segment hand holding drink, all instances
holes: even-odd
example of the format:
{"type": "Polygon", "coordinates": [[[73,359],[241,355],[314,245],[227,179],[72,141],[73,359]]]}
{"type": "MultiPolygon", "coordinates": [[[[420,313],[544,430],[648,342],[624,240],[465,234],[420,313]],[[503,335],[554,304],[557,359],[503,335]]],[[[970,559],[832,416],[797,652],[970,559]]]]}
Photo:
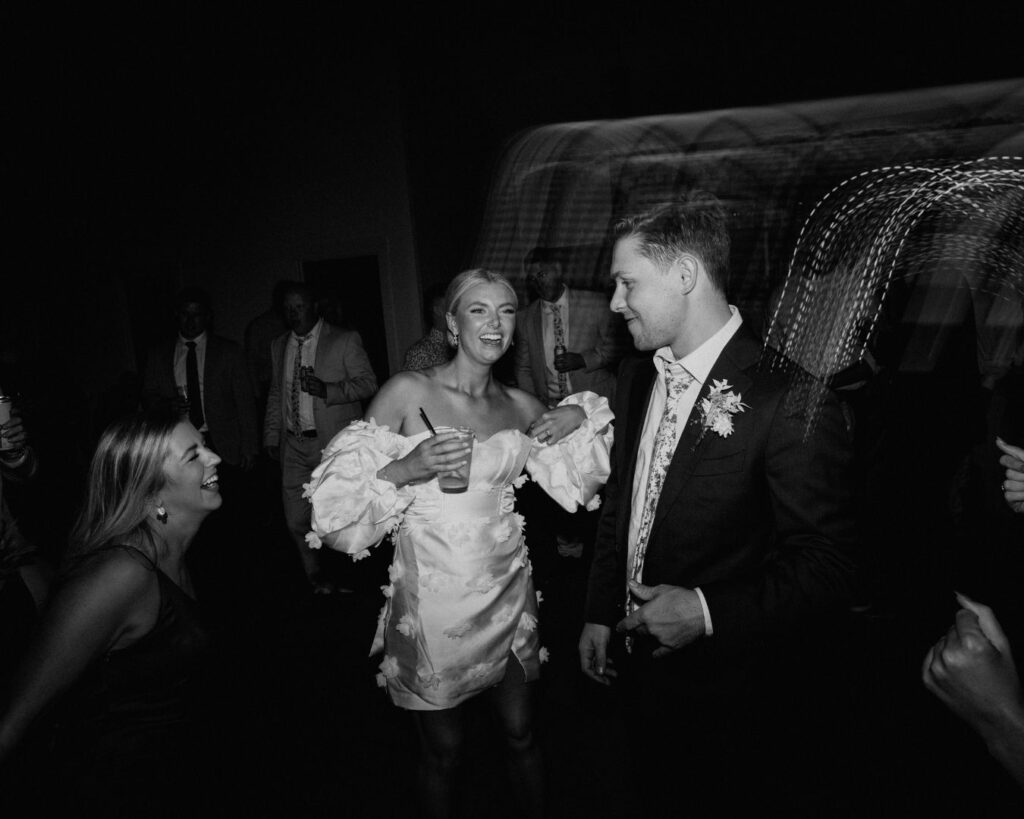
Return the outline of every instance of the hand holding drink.
{"type": "Polygon", "coordinates": [[[303,392],[322,398],[326,398],[326,388],[322,380],[314,375],[314,368],[311,366],[302,366],[300,373],[300,386],[303,392]]]}
{"type": "Polygon", "coordinates": [[[389,463],[378,472],[378,477],[392,482],[399,486],[425,483],[437,478],[442,492],[455,493],[466,491],[472,452],[473,431],[467,428],[437,427],[430,426],[431,435],[426,438],[404,457],[389,463]]]}
{"type": "Polygon", "coordinates": [[[463,463],[451,471],[438,472],[438,482],[442,493],[456,494],[467,491],[472,458],[472,445],[474,437],[474,431],[468,427],[437,426],[436,430],[438,435],[448,434],[450,440],[461,443],[468,447],[468,452],[463,463]]]}
{"type": "Polygon", "coordinates": [[[471,428],[463,426],[440,426],[435,428],[421,407],[418,413],[432,435],[427,441],[421,444],[410,455],[416,454],[428,441],[432,450],[437,442],[441,442],[443,448],[447,453],[441,457],[447,459],[454,457],[459,459],[452,468],[442,469],[435,467],[430,471],[436,474],[441,492],[454,494],[467,491],[472,457],[472,451],[474,432],[471,428]],[[455,444],[454,448],[449,444],[455,444]]]}

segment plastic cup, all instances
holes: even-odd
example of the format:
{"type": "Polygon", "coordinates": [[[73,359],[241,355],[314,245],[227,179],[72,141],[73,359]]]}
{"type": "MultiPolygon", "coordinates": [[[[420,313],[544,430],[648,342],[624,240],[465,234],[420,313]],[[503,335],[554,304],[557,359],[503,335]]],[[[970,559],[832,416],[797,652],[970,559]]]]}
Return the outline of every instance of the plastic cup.
{"type": "Polygon", "coordinates": [[[473,429],[466,427],[436,426],[435,430],[439,435],[445,433],[457,433],[456,437],[449,440],[466,442],[470,445],[470,450],[467,454],[464,464],[454,471],[438,473],[438,481],[441,492],[451,494],[461,493],[467,491],[472,457],[472,444],[475,434],[473,429]]]}

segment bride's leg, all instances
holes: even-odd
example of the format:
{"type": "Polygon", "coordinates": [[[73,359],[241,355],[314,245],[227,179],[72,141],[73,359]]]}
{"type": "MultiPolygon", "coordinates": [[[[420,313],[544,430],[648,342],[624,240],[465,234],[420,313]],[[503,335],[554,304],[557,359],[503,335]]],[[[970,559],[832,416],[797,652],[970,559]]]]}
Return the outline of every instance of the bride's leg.
{"type": "Polygon", "coordinates": [[[542,753],[534,733],[534,710],[535,684],[526,682],[524,671],[516,658],[510,654],[505,676],[501,683],[490,690],[489,695],[505,736],[510,778],[514,795],[522,801],[521,808],[524,815],[530,817],[542,817],[544,809],[544,774],[542,753]]]}
{"type": "Polygon", "coordinates": [[[435,711],[412,711],[420,740],[420,755],[417,774],[417,788],[423,816],[440,819],[455,815],[456,777],[460,764],[464,740],[464,732],[461,710],[457,708],[435,711]]]}

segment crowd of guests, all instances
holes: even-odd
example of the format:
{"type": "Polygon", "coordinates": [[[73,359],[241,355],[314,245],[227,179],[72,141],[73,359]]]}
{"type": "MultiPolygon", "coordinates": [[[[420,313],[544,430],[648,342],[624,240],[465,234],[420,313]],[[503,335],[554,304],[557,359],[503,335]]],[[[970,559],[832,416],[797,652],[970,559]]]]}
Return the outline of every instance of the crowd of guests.
{"type": "MultiPolygon", "coordinates": [[[[243,346],[212,333],[212,304],[203,289],[184,288],[175,301],[178,335],[149,353],[138,411],[108,426],[93,453],[84,499],[53,578],[2,504],[0,572],[0,769],[17,770],[19,754],[39,721],[58,713],[45,757],[75,810],[178,816],[191,808],[182,783],[204,781],[192,751],[197,740],[193,688],[213,644],[186,556],[201,541],[208,563],[228,564],[231,542],[258,526],[273,495],[309,596],[345,596],[353,592],[352,565],[327,560],[335,552],[360,560],[385,543],[392,549],[376,633],[364,635],[391,703],[410,713],[419,742],[415,807],[431,817],[455,814],[466,748],[466,703],[486,700],[501,736],[516,813],[541,817],[548,799],[535,689],[545,660],[542,599],[559,591],[548,570],[555,554],[588,567],[587,599],[579,614],[578,672],[597,687],[617,690],[633,747],[622,749],[638,812],[696,810],[705,815],[813,815],[842,780],[828,770],[826,729],[814,707],[829,698],[826,649],[864,599],[855,416],[839,393],[829,392],[812,426],[793,400],[790,369],[775,366],[745,316],[729,301],[729,231],[725,211],[712,195],[696,191],[683,199],[625,218],[616,225],[610,271],[612,297],[568,286],[563,253],[537,247],[523,264],[532,301],[524,307],[508,278],[486,270],[467,270],[425,296],[429,332],[407,352],[404,369],[380,385],[358,333],[325,320],[310,286],[286,281],[274,292],[279,307],[251,322],[243,346]]],[[[997,765],[1024,790],[1024,696],[1007,631],[991,607],[958,592],[955,622],[923,657],[923,685],[981,738],[997,765]]],[[[17,407],[3,426],[2,480],[31,481],[37,460],[17,407]]],[[[997,440],[1003,515],[1016,518],[1024,509],[1024,442],[997,440]]]]}

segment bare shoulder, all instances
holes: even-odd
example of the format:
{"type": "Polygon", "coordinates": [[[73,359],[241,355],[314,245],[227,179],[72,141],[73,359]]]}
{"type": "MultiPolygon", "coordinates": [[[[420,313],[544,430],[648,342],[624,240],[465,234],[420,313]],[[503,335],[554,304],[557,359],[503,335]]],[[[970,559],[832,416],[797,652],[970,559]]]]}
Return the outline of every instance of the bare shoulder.
{"type": "Polygon", "coordinates": [[[402,371],[391,377],[379,389],[367,409],[366,415],[367,419],[372,418],[377,424],[389,426],[393,430],[399,430],[408,414],[409,407],[417,407],[430,389],[430,379],[426,373],[418,371],[402,371]]]}
{"type": "Polygon", "coordinates": [[[48,605],[48,616],[53,623],[66,623],[57,631],[65,631],[69,628],[74,632],[86,629],[107,648],[118,648],[133,641],[153,627],[160,605],[160,583],[154,565],[129,549],[110,549],[89,557],[73,568],[57,588],[48,605]]]}
{"type": "Polygon", "coordinates": [[[430,379],[426,371],[402,371],[389,378],[379,390],[377,395],[388,400],[399,400],[404,401],[411,397],[422,395],[429,389],[429,383],[430,379]]]}
{"type": "Polygon", "coordinates": [[[516,387],[504,386],[505,393],[515,407],[517,415],[525,428],[535,421],[541,414],[546,411],[546,407],[532,394],[516,387]]]}
{"type": "Polygon", "coordinates": [[[102,651],[122,648],[133,643],[152,628],[157,619],[160,603],[160,586],[155,566],[139,553],[127,548],[114,548],[90,555],[79,562],[65,575],[48,602],[40,629],[61,649],[84,661],[102,651]]]}
{"type": "Polygon", "coordinates": [[[68,574],[65,585],[67,593],[78,598],[96,598],[96,602],[114,608],[120,605],[130,605],[147,595],[157,583],[155,567],[135,550],[128,548],[115,548],[90,556],[68,574]]]}

